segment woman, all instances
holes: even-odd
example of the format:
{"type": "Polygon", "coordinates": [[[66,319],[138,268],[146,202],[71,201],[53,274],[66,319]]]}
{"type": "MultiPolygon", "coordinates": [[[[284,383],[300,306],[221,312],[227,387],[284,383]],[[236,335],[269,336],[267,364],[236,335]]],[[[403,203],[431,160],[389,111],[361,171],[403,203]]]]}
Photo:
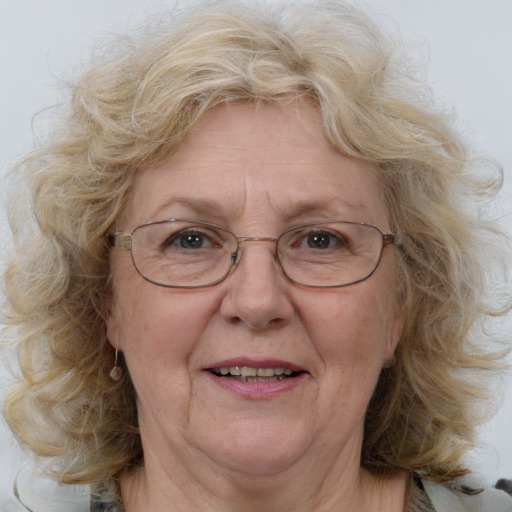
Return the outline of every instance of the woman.
{"type": "Polygon", "coordinates": [[[512,510],[506,493],[468,488],[461,479],[469,470],[463,462],[486,402],[484,387],[472,378],[500,366],[501,351],[490,351],[484,328],[487,316],[504,312],[508,304],[487,303],[486,274],[501,243],[493,225],[481,220],[476,197],[493,185],[471,175],[466,150],[438,113],[432,113],[389,42],[362,13],[338,1],[266,7],[224,1],[179,12],[136,37],[119,39],[73,87],[73,97],[64,122],[47,146],[27,157],[17,168],[31,183],[30,207],[17,197],[11,206],[18,246],[6,273],[8,301],[7,320],[17,331],[23,377],[7,399],[5,416],[22,445],[39,457],[51,457],[46,471],[61,482],[93,485],[92,510],[209,510],[378,511],[512,510]]]}

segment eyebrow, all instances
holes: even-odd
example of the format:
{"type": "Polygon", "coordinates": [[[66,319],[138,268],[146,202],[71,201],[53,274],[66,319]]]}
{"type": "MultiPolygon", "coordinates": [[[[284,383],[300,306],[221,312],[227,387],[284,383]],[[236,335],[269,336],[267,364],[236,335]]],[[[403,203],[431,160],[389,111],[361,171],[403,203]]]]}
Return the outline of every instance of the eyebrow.
{"type": "Polygon", "coordinates": [[[193,211],[199,215],[210,216],[213,214],[223,216],[225,209],[222,202],[214,199],[206,198],[200,198],[182,197],[178,196],[161,203],[152,213],[151,218],[157,217],[162,211],[173,206],[183,206],[193,211]]]}
{"type": "MultiPolygon", "coordinates": [[[[343,220],[350,220],[342,218],[348,213],[352,214],[363,211],[363,205],[360,203],[354,203],[338,197],[328,197],[330,198],[299,201],[297,203],[286,205],[276,205],[275,210],[279,219],[286,223],[298,218],[317,215],[323,218],[343,220]]],[[[174,206],[181,206],[191,210],[195,214],[207,220],[213,216],[217,218],[226,219],[230,217],[223,202],[212,198],[183,197],[178,196],[165,201],[161,204],[152,212],[151,219],[154,220],[165,210],[174,206]]]]}
{"type": "Polygon", "coordinates": [[[341,218],[348,213],[360,212],[363,208],[362,204],[355,203],[345,200],[340,197],[332,197],[320,200],[307,200],[285,207],[280,215],[283,220],[288,221],[295,218],[299,218],[304,216],[319,215],[323,217],[329,217],[334,220],[336,219],[345,220],[341,218]]]}

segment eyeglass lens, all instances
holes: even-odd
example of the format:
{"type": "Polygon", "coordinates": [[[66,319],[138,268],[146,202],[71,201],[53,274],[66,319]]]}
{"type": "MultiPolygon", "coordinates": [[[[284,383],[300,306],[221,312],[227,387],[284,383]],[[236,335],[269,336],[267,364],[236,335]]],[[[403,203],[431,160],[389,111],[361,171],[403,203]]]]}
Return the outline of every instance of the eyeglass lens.
{"type": "MultiPolygon", "coordinates": [[[[196,287],[212,285],[224,279],[231,270],[244,241],[239,241],[235,235],[227,229],[207,223],[181,220],[169,220],[140,226],[132,234],[132,256],[135,266],[144,278],[156,284],[174,287],[196,287]]],[[[343,222],[327,222],[300,226],[288,229],[279,236],[276,243],[276,254],[284,272],[289,279],[302,285],[323,287],[348,285],[364,279],[371,275],[379,263],[383,246],[383,234],[376,228],[366,224],[343,222]]]]}

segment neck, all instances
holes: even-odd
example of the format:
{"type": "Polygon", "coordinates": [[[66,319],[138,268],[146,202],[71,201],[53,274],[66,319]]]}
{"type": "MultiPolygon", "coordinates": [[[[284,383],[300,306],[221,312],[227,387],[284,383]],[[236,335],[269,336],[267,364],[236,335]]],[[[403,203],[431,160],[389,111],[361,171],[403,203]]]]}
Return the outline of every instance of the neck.
{"type": "Polygon", "coordinates": [[[219,468],[196,472],[195,478],[173,464],[165,467],[159,464],[159,459],[148,458],[144,466],[124,475],[121,480],[121,495],[126,512],[133,512],[141,510],[190,512],[194,511],[211,512],[221,510],[228,512],[253,512],[264,510],[268,512],[357,512],[403,512],[407,478],[405,472],[387,476],[375,476],[359,466],[335,463],[323,471],[313,468],[298,467],[270,475],[257,475],[241,472],[231,473],[219,468]]]}

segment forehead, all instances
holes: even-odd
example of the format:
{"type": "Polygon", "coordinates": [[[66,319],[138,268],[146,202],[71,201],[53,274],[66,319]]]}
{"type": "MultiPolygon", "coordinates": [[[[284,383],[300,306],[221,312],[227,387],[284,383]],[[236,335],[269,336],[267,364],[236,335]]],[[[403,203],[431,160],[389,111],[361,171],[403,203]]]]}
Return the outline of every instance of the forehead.
{"type": "Polygon", "coordinates": [[[190,216],[226,223],[245,215],[273,215],[288,222],[313,220],[326,218],[370,222],[385,219],[386,213],[373,169],[361,161],[343,155],[332,146],[323,133],[321,113],[308,102],[284,104],[229,104],[218,107],[204,116],[174,154],[159,166],[139,173],[132,189],[125,214],[126,221],[132,228],[139,223],[166,218],[190,216]]]}

